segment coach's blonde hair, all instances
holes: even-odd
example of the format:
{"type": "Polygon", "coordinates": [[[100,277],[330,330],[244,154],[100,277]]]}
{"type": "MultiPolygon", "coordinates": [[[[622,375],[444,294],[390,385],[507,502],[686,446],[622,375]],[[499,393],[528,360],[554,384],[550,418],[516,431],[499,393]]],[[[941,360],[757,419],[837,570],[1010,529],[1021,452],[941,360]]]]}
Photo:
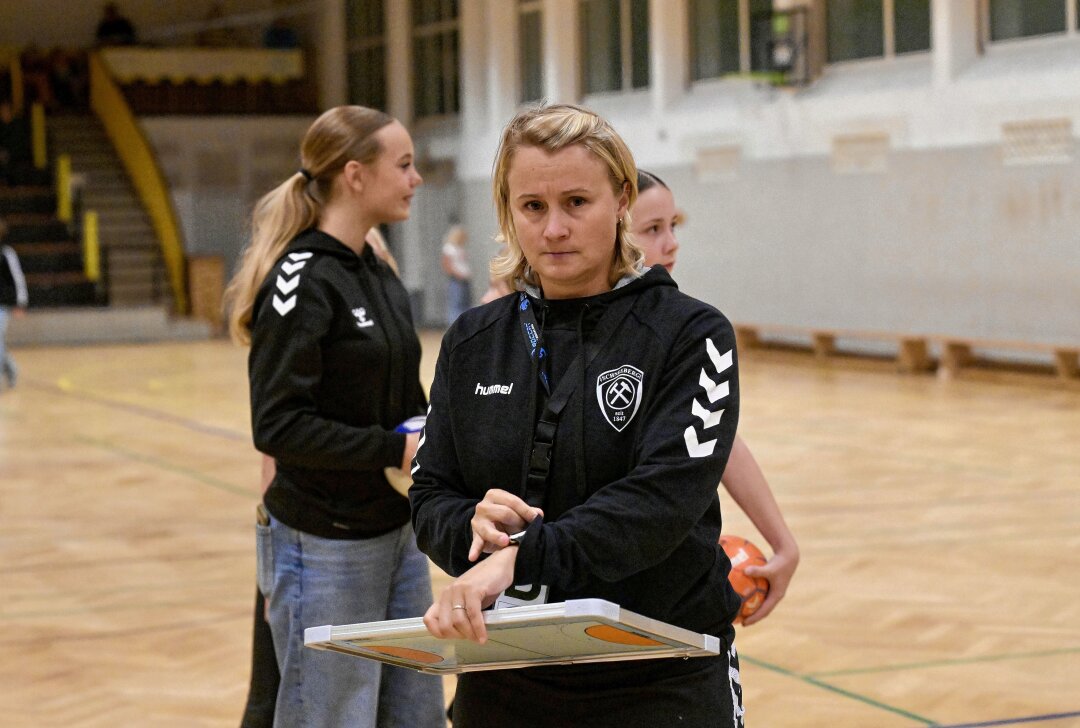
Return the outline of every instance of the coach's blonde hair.
{"type": "Polygon", "coordinates": [[[508,175],[516,151],[522,146],[533,146],[552,153],[579,143],[599,158],[608,168],[615,195],[628,194],[627,214],[618,223],[609,283],[613,285],[625,275],[638,275],[645,253],[632,241],[629,211],[637,197],[637,172],[633,157],[626,144],[608,122],[592,111],[573,105],[549,105],[526,110],[514,117],[504,130],[494,164],[493,179],[493,194],[502,238],[507,244],[506,251],[492,260],[490,267],[492,277],[513,281],[519,279],[533,286],[540,284],[524,256],[514,227],[508,185],[508,175]]]}
{"type": "Polygon", "coordinates": [[[395,120],[381,111],[359,106],[339,106],[325,112],[315,120],[302,139],[300,153],[301,169],[256,202],[252,218],[251,240],[242,254],[240,267],[225,290],[225,304],[229,312],[229,329],[233,340],[242,344],[250,344],[250,328],[254,299],[264,278],[292,239],[301,232],[317,225],[324,202],[330,199],[336,175],[351,161],[371,164],[383,149],[375,133],[395,120]]]}

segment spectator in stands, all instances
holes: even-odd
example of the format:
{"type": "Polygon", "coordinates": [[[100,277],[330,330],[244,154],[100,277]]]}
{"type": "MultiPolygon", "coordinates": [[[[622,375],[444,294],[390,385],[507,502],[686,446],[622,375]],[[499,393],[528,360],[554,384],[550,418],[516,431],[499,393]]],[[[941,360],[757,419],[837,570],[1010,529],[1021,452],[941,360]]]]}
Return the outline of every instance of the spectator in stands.
{"type": "Polygon", "coordinates": [[[285,17],[278,15],[264,31],[263,46],[269,49],[293,49],[299,47],[299,38],[297,33],[285,17]]]}
{"type": "Polygon", "coordinates": [[[24,49],[20,56],[20,61],[23,83],[26,95],[26,104],[40,103],[46,110],[51,110],[56,106],[51,84],[50,71],[50,59],[43,49],[36,45],[32,44],[24,49]]]}
{"type": "Polygon", "coordinates": [[[15,388],[18,369],[6,348],[6,335],[9,317],[9,307],[15,306],[14,316],[23,316],[28,303],[27,285],[16,253],[12,247],[2,244],[7,235],[7,224],[0,218],[0,379],[6,379],[8,388],[15,388]]]}
{"type": "Polygon", "coordinates": [[[0,103],[0,183],[7,185],[18,185],[26,180],[32,161],[32,150],[29,130],[23,118],[15,114],[15,109],[10,99],[2,99],[0,103]]]}
{"type": "Polygon", "coordinates": [[[133,45],[137,42],[135,29],[130,20],[121,14],[116,3],[110,2],[103,7],[103,15],[98,25],[95,36],[98,46],[114,46],[133,45]]]}

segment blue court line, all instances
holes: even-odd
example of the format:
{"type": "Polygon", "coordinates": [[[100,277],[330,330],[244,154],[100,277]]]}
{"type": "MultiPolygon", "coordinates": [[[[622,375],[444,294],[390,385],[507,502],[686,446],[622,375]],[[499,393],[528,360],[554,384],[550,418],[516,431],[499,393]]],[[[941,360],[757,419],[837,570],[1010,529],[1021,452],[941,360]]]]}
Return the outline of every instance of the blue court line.
{"type": "Polygon", "coordinates": [[[1048,714],[980,722],[957,724],[935,724],[930,728],[987,728],[993,726],[1003,726],[1059,720],[1069,718],[1075,718],[1080,717],[1080,710],[1066,713],[1048,714]]]}
{"type": "Polygon", "coordinates": [[[120,401],[85,392],[66,390],[56,385],[27,381],[27,385],[33,388],[86,401],[155,420],[179,426],[197,432],[234,441],[250,442],[252,437],[247,433],[205,424],[194,420],[144,406],[120,401]]]}
{"type": "Polygon", "coordinates": [[[934,721],[919,715],[830,684],[814,677],[800,674],[774,664],[767,663],[761,660],[740,653],[739,660],[748,663],[835,693],[879,709],[905,717],[918,722],[930,728],[936,725],[934,721]]]}
{"type": "Polygon", "coordinates": [[[253,489],[243,488],[192,469],[171,463],[156,457],[137,452],[114,444],[108,441],[84,436],[76,436],[75,441],[120,455],[128,459],[148,464],[163,470],[189,477],[217,489],[236,495],[240,495],[246,498],[258,498],[258,493],[253,489]]]}

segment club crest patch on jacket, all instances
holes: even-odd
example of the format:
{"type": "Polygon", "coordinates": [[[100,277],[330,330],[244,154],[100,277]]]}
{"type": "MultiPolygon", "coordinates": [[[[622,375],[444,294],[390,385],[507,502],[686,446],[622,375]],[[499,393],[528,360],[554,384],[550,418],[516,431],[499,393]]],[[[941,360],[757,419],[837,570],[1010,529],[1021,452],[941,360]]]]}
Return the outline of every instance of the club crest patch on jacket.
{"type": "Polygon", "coordinates": [[[635,416],[641,403],[644,372],[633,366],[625,364],[602,373],[597,378],[596,391],[600,409],[608,423],[617,431],[621,432],[635,416]]]}

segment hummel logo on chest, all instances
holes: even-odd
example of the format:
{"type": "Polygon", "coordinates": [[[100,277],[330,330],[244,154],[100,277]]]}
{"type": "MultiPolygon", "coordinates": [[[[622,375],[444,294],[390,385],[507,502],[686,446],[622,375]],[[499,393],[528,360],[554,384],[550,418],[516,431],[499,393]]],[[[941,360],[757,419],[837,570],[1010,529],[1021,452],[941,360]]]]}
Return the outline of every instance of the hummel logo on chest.
{"type": "Polygon", "coordinates": [[[376,325],[374,321],[367,318],[366,308],[360,307],[358,308],[352,309],[352,314],[357,318],[357,328],[363,328],[376,325]]]}
{"type": "Polygon", "coordinates": [[[483,396],[500,394],[503,395],[508,395],[512,393],[514,383],[507,385],[493,384],[486,386],[477,383],[474,395],[483,395],[483,396]]]}

